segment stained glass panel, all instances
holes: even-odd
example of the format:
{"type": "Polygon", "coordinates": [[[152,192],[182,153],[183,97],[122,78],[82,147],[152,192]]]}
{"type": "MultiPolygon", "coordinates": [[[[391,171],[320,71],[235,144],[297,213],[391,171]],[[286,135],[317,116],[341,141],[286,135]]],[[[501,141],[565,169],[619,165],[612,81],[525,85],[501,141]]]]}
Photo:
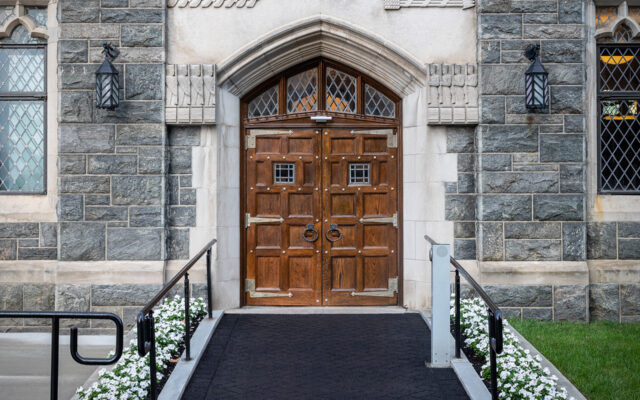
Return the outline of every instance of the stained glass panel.
{"type": "Polygon", "coordinates": [[[365,87],[365,113],[368,115],[393,118],[395,115],[395,103],[385,95],[370,85],[366,84],[365,87]]]}
{"type": "Polygon", "coordinates": [[[0,191],[27,192],[40,192],[44,190],[44,162],[45,158],[44,137],[44,101],[0,101],[0,191]]]}
{"type": "Polygon", "coordinates": [[[601,111],[600,132],[600,168],[601,190],[606,192],[615,191],[640,191],[640,121],[638,121],[638,100],[630,99],[623,100],[600,100],[601,111]]]}
{"type": "Polygon", "coordinates": [[[617,7],[596,7],[596,28],[601,28],[606,26],[610,23],[616,18],[617,14],[617,7]]]}
{"type": "Polygon", "coordinates": [[[264,117],[278,114],[278,86],[276,85],[266,90],[266,91],[259,95],[250,102],[248,106],[248,114],[250,118],[264,117]]]}
{"type": "Polygon", "coordinates": [[[313,111],[317,110],[318,88],[317,69],[314,68],[295,75],[287,79],[287,113],[295,113],[313,111]]]}
{"type": "Polygon", "coordinates": [[[640,48],[627,46],[605,47],[599,47],[600,55],[600,76],[599,89],[601,92],[622,91],[640,91],[640,48]]]}
{"type": "Polygon", "coordinates": [[[346,73],[331,68],[327,68],[326,79],[326,109],[332,111],[355,113],[357,108],[357,91],[356,78],[346,73]]]}

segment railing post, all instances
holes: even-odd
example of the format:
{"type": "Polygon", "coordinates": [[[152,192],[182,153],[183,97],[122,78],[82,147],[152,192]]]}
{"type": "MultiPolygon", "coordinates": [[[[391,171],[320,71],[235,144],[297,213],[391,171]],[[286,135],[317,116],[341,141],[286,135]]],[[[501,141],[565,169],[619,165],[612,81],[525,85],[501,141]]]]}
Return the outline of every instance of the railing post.
{"type": "Polygon", "coordinates": [[[189,273],[185,273],[184,290],[185,312],[185,338],[184,336],[185,344],[185,360],[191,360],[190,351],[190,292],[189,273]]]}
{"type": "Polygon", "coordinates": [[[431,336],[431,358],[430,367],[441,368],[450,367],[451,356],[449,347],[450,325],[450,245],[433,244],[431,249],[430,256],[432,262],[431,277],[432,313],[431,336]]]}
{"type": "Polygon", "coordinates": [[[490,309],[488,312],[489,345],[490,355],[490,383],[492,400],[498,400],[497,373],[496,347],[496,319],[494,314],[490,309]]]}
{"type": "Polygon", "coordinates": [[[212,313],[212,309],[211,286],[211,262],[212,250],[210,247],[207,251],[206,256],[207,279],[207,302],[209,320],[213,318],[212,313]]]}
{"type": "Polygon", "coordinates": [[[50,392],[50,396],[51,400],[57,400],[58,396],[58,379],[59,357],[59,321],[58,317],[52,317],[51,350],[51,367],[50,392]]]}
{"type": "Polygon", "coordinates": [[[150,349],[149,354],[150,376],[150,383],[149,396],[151,400],[157,400],[157,394],[156,359],[155,329],[154,319],[153,314],[153,310],[151,310],[146,318],[150,319],[148,326],[150,327],[150,349]]]}
{"type": "Polygon", "coordinates": [[[461,330],[460,297],[460,275],[458,270],[456,267],[455,272],[455,357],[460,359],[461,355],[461,330]]]}

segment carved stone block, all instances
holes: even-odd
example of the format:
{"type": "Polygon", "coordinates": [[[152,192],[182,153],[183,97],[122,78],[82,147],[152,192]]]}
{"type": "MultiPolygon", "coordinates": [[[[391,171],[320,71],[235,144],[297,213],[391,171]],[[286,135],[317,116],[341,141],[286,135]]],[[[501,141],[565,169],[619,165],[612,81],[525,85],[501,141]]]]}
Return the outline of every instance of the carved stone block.
{"type": "Polygon", "coordinates": [[[476,0],[384,0],[384,8],[387,10],[397,10],[403,7],[453,7],[466,9],[475,7],[476,0]]]}
{"type": "Polygon", "coordinates": [[[478,110],[478,93],[477,89],[478,81],[476,65],[440,64],[429,64],[427,68],[428,72],[427,116],[429,125],[473,125],[478,124],[479,115],[478,110]]]}
{"type": "Polygon", "coordinates": [[[215,71],[215,65],[209,64],[195,64],[191,65],[167,65],[166,78],[166,98],[165,113],[166,123],[170,125],[192,125],[215,124],[215,88],[216,84],[215,71]]]}

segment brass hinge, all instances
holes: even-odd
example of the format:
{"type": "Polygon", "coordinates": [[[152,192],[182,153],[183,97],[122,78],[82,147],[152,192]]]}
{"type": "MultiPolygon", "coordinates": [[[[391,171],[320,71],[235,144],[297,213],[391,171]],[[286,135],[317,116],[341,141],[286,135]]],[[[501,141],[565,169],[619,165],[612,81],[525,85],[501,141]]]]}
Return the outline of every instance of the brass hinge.
{"type": "Polygon", "coordinates": [[[289,135],[293,134],[293,130],[249,130],[249,134],[246,137],[245,145],[245,149],[256,149],[256,136],[265,135],[289,135]]]}
{"type": "Polygon", "coordinates": [[[280,293],[260,292],[256,292],[255,287],[255,279],[245,279],[245,291],[249,293],[250,298],[258,298],[281,297],[293,297],[293,293],[289,292],[290,293],[280,293]]]}
{"type": "Polygon", "coordinates": [[[394,293],[398,292],[398,277],[394,278],[389,278],[388,283],[388,289],[385,291],[380,291],[358,292],[350,292],[351,296],[362,296],[385,297],[394,297],[394,293]]]}
{"type": "Polygon", "coordinates": [[[245,226],[246,228],[250,227],[252,223],[271,223],[276,222],[283,223],[285,218],[281,217],[272,218],[260,217],[252,217],[249,213],[245,213],[245,226]]]}
{"type": "Polygon", "coordinates": [[[387,136],[387,144],[388,148],[397,148],[397,135],[394,135],[394,129],[372,129],[366,130],[351,130],[351,134],[358,134],[379,135],[383,135],[387,136]]]}
{"type": "Polygon", "coordinates": [[[398,226],[398,220],[397,213],[394,213],[392,217],[384,217],[364,218],[360,218],[359,222],[362,223],[393,223],[393,225],[396,229],[398,226]]]}

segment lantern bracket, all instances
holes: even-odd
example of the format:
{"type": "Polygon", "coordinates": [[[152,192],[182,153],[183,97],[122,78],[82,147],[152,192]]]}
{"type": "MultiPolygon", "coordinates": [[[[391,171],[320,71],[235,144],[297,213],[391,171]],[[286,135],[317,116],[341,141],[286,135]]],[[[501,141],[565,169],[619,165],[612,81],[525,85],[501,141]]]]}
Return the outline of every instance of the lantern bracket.
{"type": "Polygon", "coordinates": [[[530,61],[534,61],[537,57],[538,58],[540,51],[540,45],[529,45],[525,50],[524,56],[525,55],[530,61]]]}
{"type": "Polygon", "coordinates": [[[120,52],[119,50],[109,43],[105,41],[103,44],[103,49],[102,54],[108,59],[112,62],[119,56],[120,52]]]}

